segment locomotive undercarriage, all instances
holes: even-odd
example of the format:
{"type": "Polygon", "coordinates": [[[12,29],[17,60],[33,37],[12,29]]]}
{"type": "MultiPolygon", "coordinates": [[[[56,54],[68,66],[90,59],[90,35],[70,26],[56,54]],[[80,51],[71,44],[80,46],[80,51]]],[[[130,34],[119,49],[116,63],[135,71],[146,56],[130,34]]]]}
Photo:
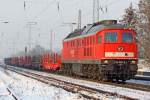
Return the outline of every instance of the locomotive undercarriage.
{"type": "Polygon", "coordinates": [[[107,66],[105,67],[107,68],[103,68],[107,70],[103,71],[104,73],[105,71],[104,76],[106,76],[106,79],[109,80],[114,80],[115,78],[116,81],[121,80],[123,81],[133,78],[136,73],[137,69],[136,65],[132,65],[120,64],[115,64],[113,65],[109,66],[111,65],[107,66]],[[133,69],[135,70],[131,70],[131,67],[135,67],[133,69]],[[110,66],[112,70],[109,70],[110,66]]]}
{"type": "Polygon", "coordinates": [[[62,70],[64,74],[71,75],[75,75],[90,78],[88,79],[93,79],[105,81],[119,81],[119,80],[123,81],[133,78],[137,71],[137,65],[135,64],[130,64],[130,61],[121,61],[124,63],[117,63],[113,61],[109,62],[111,63],[105,64],[101,63],[98,64],[94,63],[96,64],[91,64],[85,63],[87,64],[75,63],[63,63],[61,69],[62,67],[61,71],[62,70]]]}

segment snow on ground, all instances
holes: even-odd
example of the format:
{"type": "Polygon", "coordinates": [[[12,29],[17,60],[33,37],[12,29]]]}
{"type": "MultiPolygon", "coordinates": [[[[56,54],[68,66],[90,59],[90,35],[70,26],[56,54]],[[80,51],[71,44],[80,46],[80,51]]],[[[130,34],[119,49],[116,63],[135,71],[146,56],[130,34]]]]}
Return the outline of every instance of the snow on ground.
{"type": "MultiPolygon", "coordinates": [[[[73,94],[66,91],[60,88],[57,88],[53,86],[48,86],[45,84],[35,80],[25,77],[13,72],[9,71],[5,71],[4,69],[0,68],[0,75],[1,73],[0,79],[4,79],[3,80],[8,87],[12,89],[17,97],[18,97],[22,100],[87,100],[80,95],[78,94],[73,94]]],[[[100,95],[96,94],[101,100],[123,100],[117,97],[101,94],[100,95]]],[[[89,95],[91,95],[90,93],[89,95]]]]}
{"type": "Polygon", "coordinates": [[[139,99],[144,100],[150,100],[150,92],[140,91],[141,90],[136,90],[125,88],[114,86],[105,84],[101,84],[93,82],[85,81],[81,80],[77,80],[71,79],[72,78],[66,79],[64,76],[64,78],[60,76],[57,77],[60,79],[67,80],[73,83],[79,84],[90,87],[98,89],[105,91],[113,92],[118,94],[125,95],[130,97],[139,99]]]}
{"type": "Polygon", "coordinates": [[[91,82],[83,80],[75,79],[67,77],[56,75],[43,72],[32,71],[35,72],[36,72],[46,76],[54,77],[58,79],[66,80],[66,81],[82,85],[94,88],[105,91],[113,92],[118,94],[127,96],[138,99],[143,100],[150,100],[150,92],[143,91],[137,90],[126,88],[114,86],[110,85],[97,83],[95,82],[91,82]]]}
{"type": "MultiPolygon", "coordinates": [[[[7,85],[15,94],[18,97],[22,100],[78,100],[85,100],[78,94],[74,94],[66,91],[60,88],[52,87],[54,86],[49,86],[45,84],[35,80],[19,75],[13,72],[7,71],[9,72],[7,72],[1,68],[0,69],[0,81],[1,79],[0,83],[0,100],[3,100],[3,99],[4,97],[2,95],[8,94],[6,90],[7,85]],[[1,90],[2,92],[4,94],[1,94],[1,90]]],[[[9,100],[7,97],[5,100],[9,100]]],[[[9,99],[12,100],[14,99],[9,99]]]]}
{"type": "Polygon", "coordinates": [[[138,62],[138,71],[149,72],[150,72],[150,64],[145,61],[144,59],[140,59],[138,62]]]}
{"type": "Polygon", "coordinates": [[[0,100],[13,100],[13,98],[10,94],[9,96],[9,93],[7,90],[7,86],[2,82],[4,81],[0,80],[0,100]]]}
{"type": "MultiPolygon", "coordinates": [[[[33,72],[43,74],[41,75],[53,77],[59,79],[74,83],[90,87],[105,91],[113,92],[121,95],[130,96],[128,97],[136,98],[142,100],[150,100],[150,92],[143,91],[137,90],[126,88],[120,87],[104,84],[97,83],[95,82],[91,82],[83,80],[75,79],[67,77],[51,74],[43,72],[34,71],[32,70],[33,72]]],[[[16,81],[19,82],[19,80],[24,80],[24,83],[21,82],[20,84],[22,84],[21,86],[23,85],[24,86],[25,84],[25,88],[21,90],[24,92],[22,93],[27,92],[25,96],[28,94],[32,94],[33,94],[33,93],[29,93],[28,93],[28,89],[30,89],[30,92],[31,92],[31,89],[33,89],[35,94],[36,93],[36,89],[40,87],[42,87],[38,85],[36,88],[37,82],[33,82],[31,83],[36,85],[33,86],[29,84],[32,84],[30,83],[29,83],[31,79],[29,79],[27,80],[26,78],[18,76],[17,74],[13,73],[14,74],[10,76],[13,76],[14,80],[18,80],[16,81]],[[29,85],[27,85],[28,83],[29,85]]],[[[64,93],[62,92],[58,93],[59,90],[62,90],[60,89],[55,88],[54,90],[57,92],[52,91],[54,92],[50,91],[52,90],[49,91],[53,93],[51,93],[48,95],[53,96],[52,100],[56,98],[56,96],[53,95],[56,94],[61,94],[61,96],[61,98],[63,94],[64,96],[64,93]]],[[[74,99],[79,98],[78,94],[77,96],[76,94],[75,96],[72,94],[69,93],[70,95],[69,96],[69,100],[70,100],[70,96],[71,95],[72,95],[73,95],[73,100],[74,99]]],[[[18,84],[15,82],[11,82],[11,83],[10,87],[14,86],[15,88],[18,84]],[[15,84],[17,85],[12,85],[15,84]]],[[[37,95],[41,95],[41,96],[46,93],[47,95],[48,93],[47,92],[43,93],[43,92],[40,94],[37,95]]],[[[113,99],[117,99],[114,97],[108,97],[106,98],[113,99]]],[[[45,86],[46,85],[42,85],[43,90],[45,86]]],[[[18,86],[16,89],[18,89],[22,88],[18,86]]],[[[48,90],[47,87],[48,88],[47,86],[45,92],[46,91],[48,90]]],[[[49,87],[52,89],[55,87],[49,87]]],[[[28,70],[26,69],[21,69],[24,70],[28,70]]],[[[67,97],[68,95],[68,94],[67,92],[67,97]]],[[[60,95],[58,96],[59,98],[60,96],[60,95]]],[[[18,91],[20,90],[15,90],[18,91]]],[[[71,97],[72,100],[72,96],[71,96],[71,97]]],[[[39,93],[38,91],[37,93],[39,93]]],[[[66,100],[66,98],[64,99],[66,100]]]]}

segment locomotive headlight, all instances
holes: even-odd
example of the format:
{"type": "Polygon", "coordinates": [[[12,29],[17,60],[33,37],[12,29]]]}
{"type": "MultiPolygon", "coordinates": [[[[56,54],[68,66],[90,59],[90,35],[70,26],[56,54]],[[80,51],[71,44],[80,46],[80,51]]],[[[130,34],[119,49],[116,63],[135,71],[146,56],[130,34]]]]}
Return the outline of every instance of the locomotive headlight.
{"type": "Polygon", "coordinates": [[[132,59],[131,64],[136,64],[136,62],[137,61],[133,60],[132,59]]]}
{"type": "Polygon", "coordinates": [[[108,64],[108,60],[104,60],[104,64],[108,64]]]}

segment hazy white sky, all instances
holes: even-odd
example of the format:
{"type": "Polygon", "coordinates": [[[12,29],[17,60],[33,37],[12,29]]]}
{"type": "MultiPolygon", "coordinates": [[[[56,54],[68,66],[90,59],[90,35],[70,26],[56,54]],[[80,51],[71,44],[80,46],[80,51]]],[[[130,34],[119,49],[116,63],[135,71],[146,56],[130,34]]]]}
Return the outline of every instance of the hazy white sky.
{"type": "MultiPolygon", "coordinates": [[[[55,40],[53,40],[53,47],[61,49],[61,44],[62,40],[70,31],[70,27],[68,26],[62,26],[62,22],[63,23],[77,22],[78,14],[78,10],[81,9],[82,11],[82,26],[92,22],[92,12],[93,0],[4,0],[0,0],[0,51],[0,57],[8,56],[19,51],[23,51],[25,46],[28,46],[29,36],[29,26],[26,24],[29,22],[35,22],[38,24],[32,26],[31,30],[32,46],[33,47],[37,44],[39,44],[46,48],[50,48],[50,33],[52,29],[55,34],[55,40]],[[26,7],[24,10],[24,1],[26,2],[26,7]],[[7,24],[2,22],[9,21],[9,23],[7,24]],[[58,1],[59,3],[59,11],[58,8],[58,1]]],[[[100,4],[103,8],[107,7],[108,9],[108,13],[100,11],[100,20],[107,19],[121,19],[122,16],[125,8],[129,7],[130,3],[132,2],[134,7],[137,8],[138,2],[140,0],[100,0],[100,4]]]]}

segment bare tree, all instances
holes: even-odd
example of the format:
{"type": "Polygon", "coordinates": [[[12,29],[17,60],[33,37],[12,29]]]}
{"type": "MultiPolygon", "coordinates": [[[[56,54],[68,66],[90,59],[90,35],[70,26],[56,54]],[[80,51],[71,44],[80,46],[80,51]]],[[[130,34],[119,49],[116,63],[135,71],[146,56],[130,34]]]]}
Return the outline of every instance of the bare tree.
{"type": "Polygon", "coordinates": [[[141,49],[143,52],[144,57],[150,64],[150,0],[140,0],[139,5],[139,9],[138,20],[137,18],[138,22],[137,30],[139,34],[138,33],[138,38],[140,42],[139,44],[140,44],[141,49]]]}

